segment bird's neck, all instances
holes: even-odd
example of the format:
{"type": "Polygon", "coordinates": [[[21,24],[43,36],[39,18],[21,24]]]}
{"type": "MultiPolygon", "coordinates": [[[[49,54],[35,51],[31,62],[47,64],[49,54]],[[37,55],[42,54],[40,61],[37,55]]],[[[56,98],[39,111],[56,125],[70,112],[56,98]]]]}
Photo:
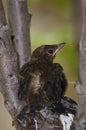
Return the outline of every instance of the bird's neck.
{"type": "Polygon", "coordinates": [[[48,60],[41,58],[33,58],[32,57],[31,62],[43,64],[52,65],[53,63],[53,61],[48,60]]]}

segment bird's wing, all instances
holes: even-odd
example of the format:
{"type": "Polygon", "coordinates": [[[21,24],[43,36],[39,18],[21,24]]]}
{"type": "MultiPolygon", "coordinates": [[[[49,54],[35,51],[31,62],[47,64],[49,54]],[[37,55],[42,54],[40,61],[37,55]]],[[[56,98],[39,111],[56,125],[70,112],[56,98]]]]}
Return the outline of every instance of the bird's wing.
{"type": "Polygon", "coordinates": [[[21,68],[20,73],[20,84],[18,94],[18,98],[21,100],[25,100],[27,98],[28,92],[28,87],[32,77],[30,74],[32,72],[32,68],[33,64],[32,65],[29,63],[26,64],[21,68]]]}
{"type": "Polygon", "coordinates": [[[21,77],[20,82],[20,84],[18,94],[18,98],[21,100],[25,100],[27,97],[28,91],[28,87],[29,81],[25,81],[27,80],[23,77],[21,77]]]}
{"type": "Polygon", "coordinates": [[[46,81],[44,85],[44,89],[47,97],[48,97],[48,99],[53,101],[60,100],[62,96],[63,96],[67,86],[67,81],[63,72],[63,70],[61,66],[61,65],[58,64],[58,63],[54,63],[56,64],[52,64],[54,65],[49,68],[47,76],[45,80],[46,81]]]}
{"type": "Polygon", "coordinates": [[[63,96],[66,90],[67,86],[67,81],[65,75],[63,71],[63,69],[61,65],[57,63],[54,63],[53,68],[53,72],[55,76],[55,81],[57,86],[61,88],[61,96],[63,96]]]}
{"type": "Polygon", "coordinates": [[[32,63],[28,62],[30,63],[25,64],[22,68],[20,72],[20,85],[18,93],[18,96],[20,100],[25,100],[23,101],[27,100],[26,101],[30,98],[28,97],[32,97],[32,95],[34,99],[36,95],[39,95],[39,91],[42,85],[40,81],[40,78],[41,74],[40,70],[35,69],[37,68],[37,67],[36,63],[32,63]]]}

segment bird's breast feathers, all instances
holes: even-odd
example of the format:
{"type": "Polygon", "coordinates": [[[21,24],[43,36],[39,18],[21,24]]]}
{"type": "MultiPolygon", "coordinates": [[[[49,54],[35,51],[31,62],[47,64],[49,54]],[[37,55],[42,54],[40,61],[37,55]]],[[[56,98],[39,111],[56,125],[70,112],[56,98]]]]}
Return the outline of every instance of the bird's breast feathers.
{"type": "Polygon", "coordinates": [[[40,78],[41,74],[40,72],[36,72],[32,74],[30,74],[32,78],[31,77],[31,81],[29,85],[29,91],[33,91],[35,95],[36,94],[40,91],[39,90],[42,86],[40,78]]]}

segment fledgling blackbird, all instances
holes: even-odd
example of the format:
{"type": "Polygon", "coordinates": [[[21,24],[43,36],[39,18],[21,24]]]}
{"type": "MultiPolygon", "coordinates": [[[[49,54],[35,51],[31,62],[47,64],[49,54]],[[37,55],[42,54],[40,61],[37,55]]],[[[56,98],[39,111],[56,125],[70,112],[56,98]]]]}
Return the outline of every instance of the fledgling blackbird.
{"type": "Polygon", "coordinates": [[[65,44],[66,43],[59,43],[61,44],[53,45],[43,45],[35,49],[32,54],[31,59],[29,62],[30,63],[27,63],[21,68],[20,73],[21,77],[20,81],[20,85],[18,93],[18,96],[20,100],[24,100],[26,103],[26,104],[30,105],[31,110],[36,111],[34,110],[39,110],[46,106],[47,106],[56,101],[61,99],[61,98],[64,94],[66,90],[67,86],[67,81],[61,65],[57,63],[53,63],[53,59],[55,58],[56,54],[65,44]]]}

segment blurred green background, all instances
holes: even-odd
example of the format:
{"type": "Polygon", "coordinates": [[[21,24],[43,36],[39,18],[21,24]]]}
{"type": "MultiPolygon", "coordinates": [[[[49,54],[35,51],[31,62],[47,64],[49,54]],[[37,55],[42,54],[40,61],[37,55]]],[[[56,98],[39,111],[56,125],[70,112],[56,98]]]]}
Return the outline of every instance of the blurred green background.
{"type": "MultiPolygon", "coordinates": [[[[77,100],[76,91],[75,93],[74,86],[74,81],[78,80],[77,79],[77,52],[75,48],[76,45],[74,37],[74,33],[73,18],[73,7],[72,0],[32,0],[28,0],[28,3],[29,11],[32,15],[31,24],[31,44],[32,50],[39,46],[39,45],[46,44],[54,44],[62,42],[66,42],[66,46],[58,53],[54,62],[58,62],[59,63],[63,66],[64,70],[65,73],[68,80],[68,88],[66,94],[67,95],[72,98],[76,100],[77,100]],[[70,83],[71,82],[73,83],[70,83]]],[[[5,108],[4,109],[3,102],[4,102],[2,97],[0,94],[0,111],[2,119],[1,117],[0,121],[0,130],[11,130],[13,129],[11,125],[11,119],[8,113],[5,108]]],[[[6,0],[3,0],[4,6],[6,9],[6,0]]]]}

